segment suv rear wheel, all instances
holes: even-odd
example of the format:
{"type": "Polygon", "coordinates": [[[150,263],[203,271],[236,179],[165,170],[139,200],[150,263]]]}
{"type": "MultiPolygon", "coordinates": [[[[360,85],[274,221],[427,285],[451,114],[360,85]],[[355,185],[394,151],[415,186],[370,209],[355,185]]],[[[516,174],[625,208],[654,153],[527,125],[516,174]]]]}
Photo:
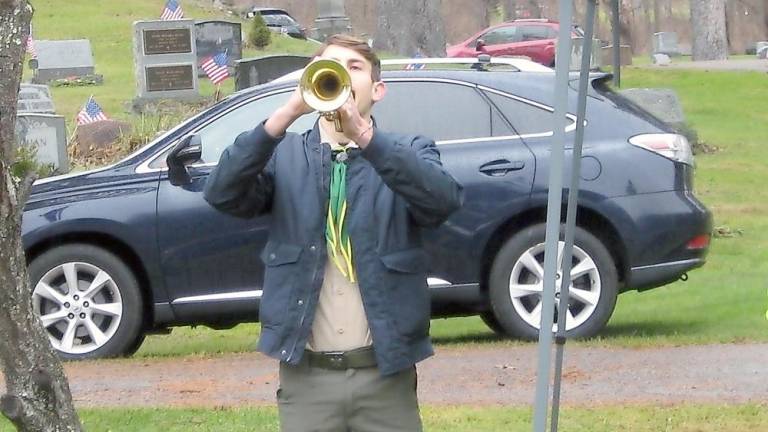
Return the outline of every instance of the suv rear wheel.
{"type": "MultiPolygon", "coordinates": [[[[540,325],[543,283],[545,224],[539,224],[527,228],[516,234],[505,243],[495,258],[490,277],[490,290],[491,310],[499,325],[508,335],[525,339],[537,339],[540,325]]],[[[614,261],[601,241],[584,229],[576,227],[571,275],[570,296],[566,325],[568,337],[591,337],[603,329],[613,312],[617,296],[617,275],[614,261]]],[[[557,331],[557,308],[559,304],[559,282],[556,282],[555,319],[553,331],[557,331]]],[[[558,249],[558,262],[561,262],[564,243],[562,236],[558,249]]]]}
{"type": "Polygon", "coordinates": [[[32,306],[35,313],[39,318],[53,346],[63,358],[74,359],[109,357],[131,354],[137,349],[143,339],[142,324],[142,297],[137,280],[130,269],[115,255],[101,248],[85,244],[71,244],[52,248],[34,259],[29,266],[29,275],[33,290],[32,306]]]}

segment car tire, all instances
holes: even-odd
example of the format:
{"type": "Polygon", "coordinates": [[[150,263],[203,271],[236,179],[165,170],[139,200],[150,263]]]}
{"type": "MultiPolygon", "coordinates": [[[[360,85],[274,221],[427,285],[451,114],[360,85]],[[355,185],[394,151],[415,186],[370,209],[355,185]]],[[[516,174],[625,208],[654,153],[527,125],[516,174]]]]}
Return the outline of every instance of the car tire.
{"type": "Polygon", "coordinates": [[[503,326],[501,325],[494,315],[492,311],[485,311],[480,314],[481,319],[492,331],[498,335],[503,336],[507,336],[507,333],[503,326]]]}
{"type": "Polygon", "coordinates": [[[117,256],[102,248],[86,244],[69,244],[52,248],[35,258],[29,265],[29,276],[33,292],[32,299],[33,311],[41,319],[45,331],[61,358],[73,360],[122,356],[131,354],[137,350],[143,340],[143,299],[136,277],[128,266],[117,256]],[[76,285],[75,291],[71,289],[71,285],[76,285]]]}
{"type": "MultiPolygon", "coordinates": [[[[541,287],[543,283],[543,262],[545,234],[545,224],[538,224],[522,230],[509,239],[501,248],[496,256],[491,269],[489,291],[492,312],[499,324],[509,336],[530,340],[537,339],[540,317],[541,287]]],[[[600,240],[583,228],[576,227],[574,245],[574,260],[572,274],[578,276],[572,281],[569,308],[570,315],[567,324],[567,337],[582,338],[592,337],[604,328],[613,312],[618,294],[617,270],[610,253],[600,240]]],[[[564,245],[564,234],[561,233],[560,248],[564,245]]],[[[555,312],[555,325],[553,329],[557,328],[557,312],[555,312]]]]}

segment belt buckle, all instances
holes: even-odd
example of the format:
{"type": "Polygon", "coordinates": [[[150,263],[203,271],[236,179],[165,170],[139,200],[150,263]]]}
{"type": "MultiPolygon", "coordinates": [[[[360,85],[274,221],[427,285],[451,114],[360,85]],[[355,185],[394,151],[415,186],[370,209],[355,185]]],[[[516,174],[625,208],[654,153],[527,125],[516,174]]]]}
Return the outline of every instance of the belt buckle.
{"type": "Polygon", "coordinates": [[[344,352],[340,351],[338,352],[328,352],[324,353],[328,360],[330,364],[332,369],[339,370],[343,370],[347,369],[347,359],[344,352]]]}

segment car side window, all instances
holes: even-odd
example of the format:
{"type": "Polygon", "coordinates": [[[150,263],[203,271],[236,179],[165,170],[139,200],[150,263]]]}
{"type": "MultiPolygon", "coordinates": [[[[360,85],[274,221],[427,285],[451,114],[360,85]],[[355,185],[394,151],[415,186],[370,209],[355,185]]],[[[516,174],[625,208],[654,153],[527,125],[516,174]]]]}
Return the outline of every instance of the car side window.
{"type": "Polygon", "coordinates": [[[377,122],[377,126],[387,131],[423,135],[438,141],[464,139],[491,136],[491,107],[475,88],[458,84],[435,82],[387,82],[387,95],[383,100],[374,105],[373,114],[377,122]]]}
{"type": "MultiPolygon", "coordinates": [[[[202,128],[196,133],[201,137],[202,149],[201,159],[203,163],[217,163],[224,149],[233,143],[236,137],[242,133],[255,127],[262,121],[267,119],[270,115],[290,97],[291,91],[286,91],[257,99],[228,112],[202,128]]],[[[292,124],[288,131],[302,133],[314,126],[316,115],[305,115],[292,124]]],[[[153,161],[149,168],[166,168],[165,154],[153,161]]]]}
{"type": "MultiPolygon", "coordinates": [[[[233,143],[238,135],[257,126],[260,122],[266,120],[275,110],[286,102],[290,96],[291,92],[287,91],[258,99],[227,113],[202,129],[197,133],[201,136],[202,148],[202,162],[207,163],[214,163],[218,161],[224,149],[233,143]]],[[[303,132],[312,126],[309,116],[304,116],[291,125],[288,132],[303,132]]]]}
{"type": "Polygon", "coordinates": [[[492,30],[480,37],[487,46],[512,43],[519,41],[518,27],[514,26],[506,26],[508,27],[503,27],[492,30]]]}
{"type": "MultiPolygon", "coordinates": [[[[553,119],[552,112],[546,109],[519,100],[494,93],[486,92],[486,93],[493,103],[513,126],[517,134],[524,135],[545,133],[553,131],[553,119]]],[[[569,124],[574,123],[569,118],[569,124]]]]}
{"type": "Polygon", "coordinates": [[[548,29],[548,27],[544,26],[523,26],[521,29],[521,37],[523,42],[535,41],[542,40],[550,39],[548,29]]]}

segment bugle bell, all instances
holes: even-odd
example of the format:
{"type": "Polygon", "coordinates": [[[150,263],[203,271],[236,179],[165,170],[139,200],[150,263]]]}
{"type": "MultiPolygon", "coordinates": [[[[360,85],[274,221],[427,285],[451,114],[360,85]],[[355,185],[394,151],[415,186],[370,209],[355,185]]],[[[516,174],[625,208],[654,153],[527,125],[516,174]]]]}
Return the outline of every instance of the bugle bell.
{"type": "Polygon", "coordinates": [[[319,59],[310,63],[305,69],[301,77],[299,84],[302,97],[305,103],[317,111],[329,121],[333,121],[337,132],[344,132],[337,110],[344,104],[351,94],[351,78],[347,70],[340,62],[330,59],[319,59]]]}

